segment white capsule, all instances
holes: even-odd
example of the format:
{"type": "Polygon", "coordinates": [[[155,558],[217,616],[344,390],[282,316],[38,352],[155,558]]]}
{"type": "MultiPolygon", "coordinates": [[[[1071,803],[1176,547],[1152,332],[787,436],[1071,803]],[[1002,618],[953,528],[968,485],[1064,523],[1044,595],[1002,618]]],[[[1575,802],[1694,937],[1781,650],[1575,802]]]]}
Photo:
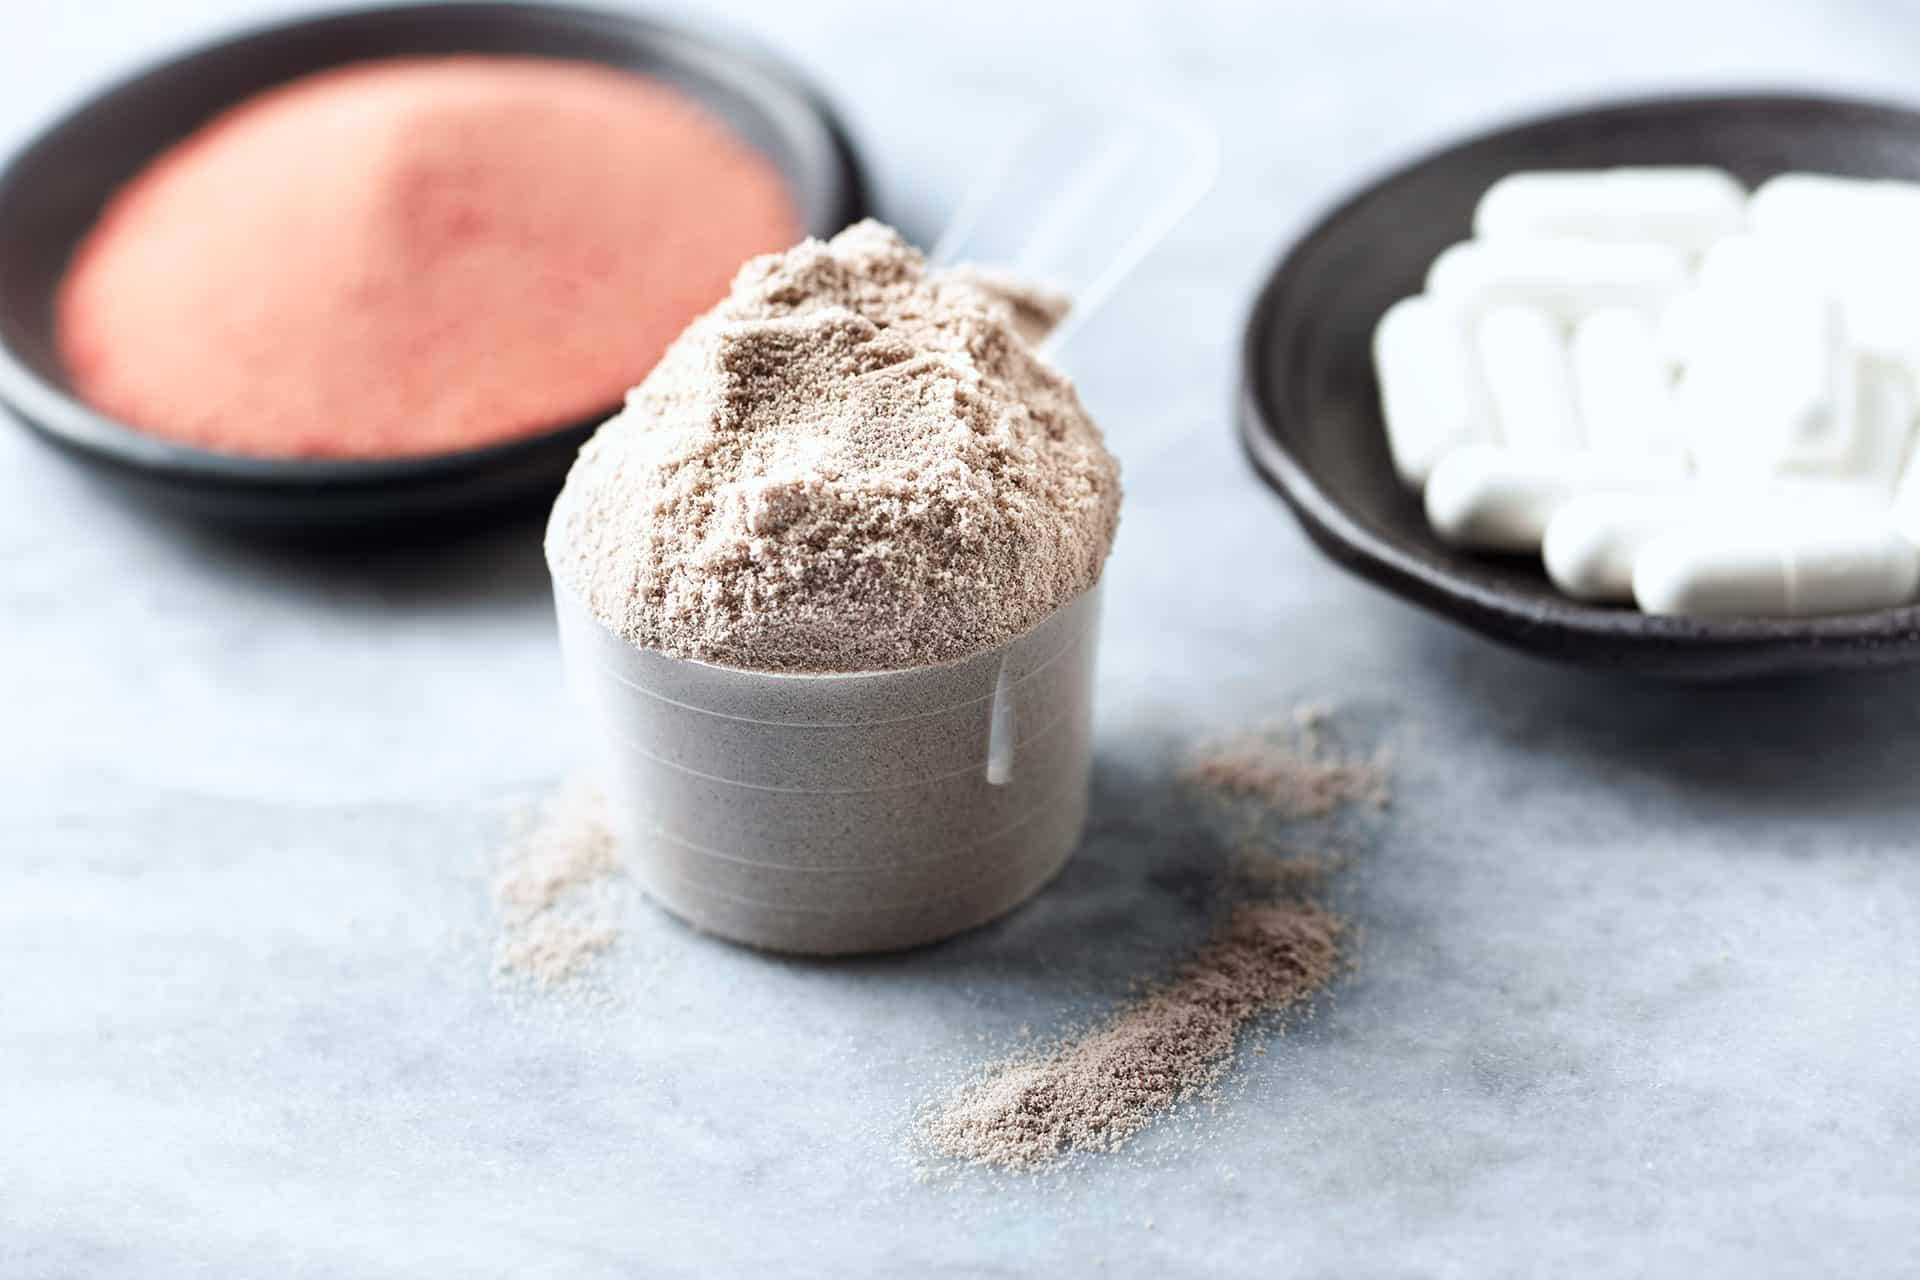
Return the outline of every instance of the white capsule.
{"type": "Polygon", "coordinates": [[[1894,492],[1911,449],[1916,419],[1916,392],[1911,376],[1905,367],[1869,357],[1855,361],[1852,402],[1847,413],[1851,420],[1851,442],[1849,452],[1833,473],[1889,498],[1894,492]]]}
{"type": "Polygon", "coordinates": [[[1603,170],[1534,171],[1511,174],[1495,182],[1482,197],[1474,214],[1475,235],[1485,238],[1562,237],[1610,241],[1657,242],[1691,254],[1740,228],[1745,218],[1746,190],[1729,173],[1713,167],[1626,167],[1603,170]]]}
{"type": "Polygon", "coordinates": [[[1537,307],[1506,305],[1488,309],[1475,326],[1474,335],[1496,439],[1513,448],[1570,451],[1580,446],[1579,421],[1573,393],[1566,343],[1560,325],[1545,311],[1537,307]]]}
{"type": "Polygon", "coordinates": [[[1675,420],[1671,368],[1658,349],[1654,325],[1643,312],[1616,308],[1598,311],[1584,318],[1574,329],[1569,346],[1569,362],[1582,435],[1588,447],[1598,452],[1653,453],[1684,453],[1685,440],[1675,420]]]}
{"type": "Polygon", "coordinates": [[[1546,528],[1558,507],[1578,495],[1598,493],[1649,493],[1675,490],[1685,485],[1685,470],[1673,459],[1627,457],[1586,452],[1556,453],[1517,450],[1498,445],[1468,444],[1442,457],[1429,479],[1424,500],[1429,522],[1441,538],[1456,545],[1503,551],[1537,551],[1546,528]]]}
{"type": "Polygon", "coordinates": [[[1465,442],[1491,438],[1491,426],[1479,384],[1479,372],[1462,322],[1427,297],[1414,297],[1395,303],[1383,316],[1374,332],[1373,353],[1390,450],[1402,481],[1415,489],[1423,485],[1439,456],[1465,442]]]}
{"type": "MultiPolygon", "coordinates": [[[[1757,500],[1771,505],[1771,509],[1778,510],[1783,506],[1797,515],[1825,514],[1827,518],[1847,518],[1861,516],[1888,516],[1892,508],[1892,486],[1884,481],[1853,476],[1786,472],[1769,478],[1757,489],[1741,486],[1726,491],[1727,498],[1757,500]]],[[[1709,486],[1708,493],[1716,492],[1709,486]]]]}
{"type": "Polygon", "coordinates": [[[1680,374],[1675,396],[1676,412],[1687,433],[1690,450],[1703,476],[1756,481],[1786,469],[1819,470],[1842,467],[1852,447],[1853,360],[1849,356],[1838,308],[1829,298],[1780,286],[1753,285],[1702,290],[1703,321],[1691,337],[1692,348],[1680,374]]]}
{"type": "Polygon", "coordinates": [[[1838,294],[1849,326],[1851,340],[1860,351],[1877,358],[1910,365],[1920,363],[1920,310],[1914,303],[1920,296],[1920,263],[1910,258],[1863,262],[1841,277],[1838,294]]]}
{"type": "Polygon", "coordinates": [[[1773,276],[1805,277],[1805,262],[1794,249],[1793,242],[1785,238],[1764,236],[1754,231],[1745,230],[1714,242],[1701,254],[1697,268],[1697,281],[1706,286],[1734,283],[1743,284],[1773,276]]]}
{"type": "Polygon", "coordinates": [[[1565,594],[1586,601],[1625,602],[1633,598],[1633,568],[1641,550],[1654,538],[1700,517],[1703,505],[1697,494],[1592,493],[1571,497],[1555,509],[1544,530],[1541,558],[1550,578],[1565,594]]]}
{"type": "Polygon", "coordinates": [[[1920,445],[1910,445],[1909,453],[1891,499],[1890,514],[1897,528],[1910,541],[1920,546],[1920,445]]]}
{"type": "Polygon", "coordinates": [[[1753,229],[1765,235],[1784,235],[1804,239],[1890,238],[1898,242],[1910,238],[1914,225],[1920,225],[1920,184],[1895,180],[1849,178],[1832,175],[1794,172],[1776,176],[1760,184],[1748,202],[1748,220],[1753,229]]]}
{"type": "Polygon", "coordinates": [[[1745,522],[1733,527],[1689,526],[1656,536],[1638,553],[1633,576],[1634,599],[1646,613],[1695,617],[1807,617],[1891,607],[1910,602],[1920,581],[1920,553],[1884,517],[1827,515],[1762,524],[1745,522]]]}
{"type": "Polygon", "coordinates": [[[1700,261],[1699,285],[1711,294],[1726,290],[1772,290],[1797,296],[1819,295],[1837,304],[1849,345],[1878,358],[1901,362],[1920,354],[1920,312],[1912,301],[1920,292],[1920,260],[1906,248],[1834,234],[1804,240],[1780,234],[1766,235],[1746,234],[1728,238],[1709,249],[1700,261]]]}
{"type": "Polygon", "coordinates": [[[1429,268],[1426,292],[1467,313],[1507,303],[1539,306],[1569,325],[1587,312],[1606,307],[1631,307],[1655,314],[1686,285],[1689,274],[1687,256],[1668,245],[1564,239],[1506,239],[1464,242],[1444,250],[1429,268]]]}
{"type": "Polygon", "coordinates": [[[1695,285],[1712,296],[1737,297],[1774,290],[1790,292],[1796,296],[1832,295],[1830,284],[1799,245],[1785,238],[1742,233],[1715,243],[1700,258],[1695,285]]]}
{"type": "Polygon", "coordinates": [[[1713,322],[1712,309],[1703,293],[1697,289],[1691,289],[1674,296],[1660,310],[1654,323],[1656,349],[1670,371],[1678,371],[1697,349],[1711,329],[1713,322]]]}
{"type": "Polygon", "coordinates": [[[1550,578],[1569,596],[1591,601],[1628,602],[1633,598],[1633,569],[1642,550],[1660,535],[1685,527],[1704,526],[1722,530],[1744,525],[1766,529],[1823,512],[1842,519],[1884,507],[1884,500],[1862,492],[1849,481],[1781,479],[1761,488],[1699,485],[1680,492],[1647,494],[1599,493],[1571,498],[1556,508],[1542,538],[1542,558],[1550,578]]]}
{"type": "Polygon", "coordinates": [[[1708,478],[1781,496],[1835,500],[1837,505],[1888,505],[1912,446],[1918,409],[1913,377],[1903,366],[1841,350],[1836,354],[1830,401],[1784,449],[1762,450],[1765,433],[1751,429],[1765,417],[1722,425],[1721,436],[1726,448],[1717,460],[1702,454],[1708,478]]]}
{"type": "Polygon", "coordinates": [[[1920,225],[1920,183],[1795,173],[1769,180],[1754,194],[1749,220],[1757,235],[1779,254],[1789,256],[1841,301],[1852,341],[1863,351],[1882,359],[1907,362],[1920,360],[1920,311],[1912,302],[1920,293],[1920,256],[1913,251],[1914,229],[1920,225]]]}

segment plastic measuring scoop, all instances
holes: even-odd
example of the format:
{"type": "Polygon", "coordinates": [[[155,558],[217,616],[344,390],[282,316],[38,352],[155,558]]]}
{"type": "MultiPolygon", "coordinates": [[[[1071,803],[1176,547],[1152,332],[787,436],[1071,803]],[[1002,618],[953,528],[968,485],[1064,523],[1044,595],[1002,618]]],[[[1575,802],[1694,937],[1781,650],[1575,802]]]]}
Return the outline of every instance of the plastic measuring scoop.
{"type": "MultiPolygon", "coordinates": [[[[790,674],[726,668],[636,648],[604,626],[555,582],[561,642],[568,677],[597,750],[612,821],[633,872],[655,901],[705,931],[748,945],[794,953],[849,954],[918,946],[987,922],[1028,899],[1059,871],[1079,843],[1087,814],[1099,585],[1004,644],[951,663],[863,674],[790,674]]],[[[1172,112],[1079,125],[1052,114],[1015,145],[963,209],[934,257],[944,265],[965,261],[1076,294],[1074,318],[1090,315],[1202,194],[1217,161],[1210,133],[1172,112]]]]}
{"type": "Polygon", "coordinates": [[[1022,903],[1056,873],[1076,846],[1086,817],[1098,587],[1006,644],[953,663],[887,672],[812,675],[743,671],[638,650],[602,625],[577,601],[557,590],[562,647],[571,684],[596,744],[612,823],[630,869],[654,900],[706,932],[758,947],[791,953],[848,954],[917,946],[983,923],[1022,903]]]}
{"type": "Polygon", "coordinates": [[[1054,108],[1043,114],[1004,152],[986,178],[973,188],[928,256],[936,268],[965,264],[987,267],[1027,283],[1043,285],[1067,296],[1073,304],[1065,319],[1042,343],[1043,350],[1056,350],[1105,303],[1157,245],[1188,214],[1215,181],[1221,159],[1217,134],[1205,120],[1185,108],[1165,104],[1111,111],[1054,108]]]}

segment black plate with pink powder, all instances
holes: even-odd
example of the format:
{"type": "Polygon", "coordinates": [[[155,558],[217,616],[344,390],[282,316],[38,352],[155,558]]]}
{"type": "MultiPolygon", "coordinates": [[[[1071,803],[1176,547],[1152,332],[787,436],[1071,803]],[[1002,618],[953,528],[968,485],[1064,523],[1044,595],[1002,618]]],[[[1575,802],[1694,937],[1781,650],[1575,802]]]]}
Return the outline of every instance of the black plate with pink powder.
{"type": "Polygon", "coordinates": [[[172,511],[251,529],[332,536],[523,509],[550,500],[578,448],[605,414],[524,440],[468,451],[394,460],[312,461],[244,457],[184,446],[141,433],[92,409],[73,394],[55,350],[53,301],[66,264],[108,198],[161,151],[238,101],[308,73],[372,58],[466,53],[516,54],[587,60],[640,71],[672,84],[716,114],[775,164],[787,181],[808,232],[827,235],[868,212],[865,186],[846,132],[818,92],[795,72],[760,50],[647,18],[541,4],[428,4],[334,14],[258,29],[169,59],[99,92],[25,143],[0,172],[0,402],[53,443],[116,478],[141,497],[172,511]]]}

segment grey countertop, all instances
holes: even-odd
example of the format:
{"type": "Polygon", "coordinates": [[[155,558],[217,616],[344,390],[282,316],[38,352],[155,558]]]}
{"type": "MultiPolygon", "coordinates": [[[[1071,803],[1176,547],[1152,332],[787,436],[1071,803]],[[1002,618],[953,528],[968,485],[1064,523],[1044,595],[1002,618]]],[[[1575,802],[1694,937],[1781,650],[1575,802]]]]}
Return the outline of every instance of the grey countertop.
{"type": "MultiPolygon", "coordinates": [[[[602,1008],[506,1000],[490,981],[487,876],[511,812],[576,767],[534,527],[510,528],[442,550],[327,562],[200,536],[135,512],[18,429],[0,440],[0,1275],[496,1275],[851,1274],[1375,1275],[1907,1273],[1920,1269],[1920,838],[1920,678],[1895,674],[1722,691],[1627,684],[1516,658],[1389,601],[1321,562],[1241,461],[1226,421],[1236,330],[1257,274],[1309,212],[1386,162],[1512,113],[1636,89],[1783,84],[1911,94],[1920,18],[1900,3],[1308,4],[873,5],[713,4],[826,79],[867,147],[887,212],[924,235],[1026,100],[1144,94],[1189,98],[1221,125],[1228,165],[1216,192],[1068,354],[1128,469],[1126,525],[1109,575],[1093,834],[1062,880],[1002,926],[902,959],[834,965],[774,961],[700,938],[634,903],[602,1008]],[[971,1063],[1105,1009],[1200,937],[1219,849],[1168,779],[1183,744],[1318,700],[1342,706],[1344,733],[1396,752],[1396,805],[1336,834],[1353,854],[1334,897],[1365,930],[1356,968],[1310,1021],[1244,1057],[1222,1101],[1144,1135],[1128,1154],[1035,1179],[917,1178],[901,1147],[910,1112],[971,1063]]],[[[14,2],[0,54],[0,124],[10,136],[82,86],[152,51],[228,25],[247,7],[109,0],[55,8],[14,2]]]]}

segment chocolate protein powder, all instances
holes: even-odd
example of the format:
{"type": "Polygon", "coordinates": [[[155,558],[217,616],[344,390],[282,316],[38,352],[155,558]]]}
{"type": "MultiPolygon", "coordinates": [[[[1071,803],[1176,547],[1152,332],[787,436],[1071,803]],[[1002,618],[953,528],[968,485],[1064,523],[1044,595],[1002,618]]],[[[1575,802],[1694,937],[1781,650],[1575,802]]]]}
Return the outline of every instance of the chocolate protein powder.
{"type": "Polygon", "coordinates": [[[1069,382],[1029,342],[1059,314],[1042,296],[1012,293],[980,273],[934,272],[895,232],[873,221],[744,266],[725,300],[693,324],[582,452],[554,509],[545,547],[556,580],[605,625],[638,647],[742,669],[803,672],[887,671],[947,662],[1007,643],[1097,582],[1114,535],[1120,494],[1116,464],[1069,382]]]}
{"type": "Polygon", "coordinates": [[[1300,821],[1328,819],[1344,810],[1379,811],[1390,783],[1384,752],[1364,762],[1338,754],[1327,739],[1328,711],[1313,706],[1296,713],[1292,732],[1273,724],[1201,747],[1181,773],[1183,780],[1216,806],[1254,805],[1255,825],[1241,836],[1230,860],[1225,909],[1211,936],[1166,979],[1151,986],[1098,1023],[1046,1046],[990,1064],[981,1073],[921,1110],[913,1141],[921,1152],[938,1159],[1013,1171],[1044,1168],[1074,1154],[1117,1151],[1156,1120],[1214,1095],[1250,1028],[1288,1016],[1313,999],[1343,969],[1354,930],[1320,900],[1339,855],[1300,852],[1294,844],[1300,821]]]}
{"type": "Polygon", "coordinates": [[[1344,921],[1311,901],[1242,902],[1172,980],[1126,1006],[1102,1025],[1043,1054],[999,1065],[921,1118],[921,1139],[937,1155],[976,1164],[1023,1170],[1048,1165],[1071,1151],[1114,1151],[1166,1111],[1205,1094],[1224,1075],[1239,1037],[1257,1017],[1292,1007],[1309,998],[1333,977],[1340,962],[1344,921]]]}

